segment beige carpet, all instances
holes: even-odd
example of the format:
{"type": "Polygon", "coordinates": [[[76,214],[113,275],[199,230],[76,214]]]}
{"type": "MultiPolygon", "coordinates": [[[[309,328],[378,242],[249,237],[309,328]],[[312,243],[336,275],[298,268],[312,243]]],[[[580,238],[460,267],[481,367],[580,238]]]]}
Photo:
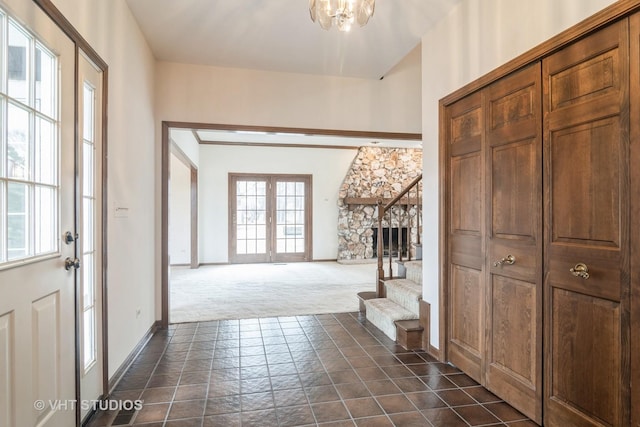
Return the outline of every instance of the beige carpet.
{"type": "Polygon", "coordinates": [[[178,268],[173,267],[170,272],[170,322],[174,323],[213,320],[349,312],[358,310],[357,292],[375,290],[376,264],[340,264],[336,262],[316,262],[308,263],[224,265],[220,266],[203,266],[198,269],[178,268]]]}

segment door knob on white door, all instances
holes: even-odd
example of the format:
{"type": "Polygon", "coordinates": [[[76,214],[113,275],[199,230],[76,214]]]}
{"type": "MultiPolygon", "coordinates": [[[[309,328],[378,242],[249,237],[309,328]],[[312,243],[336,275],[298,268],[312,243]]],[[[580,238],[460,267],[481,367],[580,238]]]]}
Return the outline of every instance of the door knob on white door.
{"type": "Polygon", "coordinates": [[[64,262],[65,270],[76,269],[76,270],[80,268],[80,259],[76,258],[67,257],[64,262]]]}

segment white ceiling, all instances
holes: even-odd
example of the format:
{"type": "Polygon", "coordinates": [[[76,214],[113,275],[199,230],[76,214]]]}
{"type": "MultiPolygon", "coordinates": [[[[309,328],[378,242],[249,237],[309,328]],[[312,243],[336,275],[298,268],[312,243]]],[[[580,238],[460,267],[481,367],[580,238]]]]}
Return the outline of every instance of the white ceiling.
{"type": "MultiPolygon", "coordinates": [[[[375,13],[367,25],[361,28],[356,26],[348,33],[343,33],[334,28],[326,32],[310,19],[307,0],[126,0],[156,58],[163,61],[297,73],[380,79],[421,42],[421,36],[461,0],[377,0],[375,13]]],[[[201,140],[231,142],[240,137],[243,142],[264,143],[300,143],[322,145],[363,145],[371,143],[370,139],[341,138],[334,136],[308,136],[301,139],[299,135],[240,135],[229,132],[200,131],[201,140]]],[[[417,146],[415,141],[390,141],[379,141],[382,146],[417,146]]]]}
{"type": "Polygon", "coordinates": [[[126,0],[156,58],[163,61],[289,72],[369,78],[381,78],[420,43],[422,36],[460,0],[377,0],[375,14],[364,28],[355,27],[348,33],[342,33],[333,28],[328,32],[309,19],[308,0],[126,0]]]}

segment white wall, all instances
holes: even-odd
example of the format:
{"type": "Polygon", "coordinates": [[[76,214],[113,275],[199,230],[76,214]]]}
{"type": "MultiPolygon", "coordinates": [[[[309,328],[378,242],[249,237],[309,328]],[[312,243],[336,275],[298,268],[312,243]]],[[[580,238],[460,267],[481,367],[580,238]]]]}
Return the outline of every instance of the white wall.
{"type": "Polygon", "coordinates": [[[191,260],[191,169],[179,160],[175,155],[170,154],[169,202],[168,211],[169,214],[168,235],[169,259],[170,265],[183,264],[190,264],[191,260]]]}
{"type": "Polygon", "coordinates": [[[159,120],[187,122],[331,129],[421,133],[420,49],[417,48],[385,76],[383,80],[374,80],[248,70],[162,62],[158,62],[156,78],[157,109],[159,120]]]}
{"type": "Polygon", "coordinates": [[[312,174],[313,246],[313,259],[319,260],[336,259],[338,246],[337,234],[338,209],[337,204],[339,188],[357,151],[348,149],[265,148],[261,147],[237,147],[210,145],[201,145],[200,154],[201,165],[207,165],[199,169],[199,250],[201,263],[228,263],[228,172],[241,173],[303,174],[312,174]]]}
{"type": "Polygon", "coordinates": [[[481,0],[464,0],[442,21],[422,38],[423,59],[422,76],[422,100],[424,184],[424,226],[423,298],[431,304],[431,345],[439,348],[439,316],[438,273],[439,269],[438,248],[438,208],[439,204],[438,181],[438,101],[448,94],[503,64],[614,2],[610,0],[481,0]]]}
{"type": "Polygon", "coordinates": [[[109,200],[108,235],[109,373],[111,377],[155,321],[159,295],[156,277],[159,254],[159,203],[157,179],[160,154],[154,129],[154,58],[124,0],[53,0],[53,2],[109,66],[108,109],[108,181],[106,185],[109,200]],[[128,207],[128,218],[114,218],[114,206],[128,207]]]}
{"type": "MultiPolygon", "coordinates": [[[[159,120],[185,122],[369,131],[421,133],[420,71],[422,50],[418,47],[380,80],[348,78],[158,62],[156,70],[156,107],[159,120]]],[[[356,152],[349,150],[300,149],[210,146],[201,146],[199,157],[199,207],[200,263],[228,262],[227,237],[228,233],[227,182],[229,172],[313,174],[314,208],[313,259],[335,259],[337,252],[337,192],[348,167],[356,152]]]]}

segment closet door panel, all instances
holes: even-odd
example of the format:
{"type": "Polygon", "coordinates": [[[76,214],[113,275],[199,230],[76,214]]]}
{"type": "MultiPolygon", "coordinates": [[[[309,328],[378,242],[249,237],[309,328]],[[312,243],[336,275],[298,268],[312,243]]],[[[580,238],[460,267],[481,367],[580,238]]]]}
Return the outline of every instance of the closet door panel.
{"type": "Polygon", "coordinates": [[[487,253],[486,262],[487,281],[486,306],[486,386],[528,416],[539,423],[542,419],[542,284],[541,175],[542,158],[541,137],[541,65],[537,63],[491,85],[486,91],[486,207],[487,253]]]}
{"type": "Polygon", "coordinates": [[[447,359],[478,381],[482,383],[484,340],[484,310],[485,288],[483,247],[484,243],[483,186],[483,162],[482,143],[484,137],[482,103],[481,93],[475,93],[459,101],[446,110],[447,151],[448,215],[448,256],[449,262],[447,274],[448,310],[448,332],[447,359]]]}
{"type": "Polygon", "coordinates": [[[545,129],[544,151],[545,257],[545,425],[576,426],[629,425],[629,347],[629,149],[629,101],[628,20],[621,20],[571,45],[543,61],[545,129]]]}

